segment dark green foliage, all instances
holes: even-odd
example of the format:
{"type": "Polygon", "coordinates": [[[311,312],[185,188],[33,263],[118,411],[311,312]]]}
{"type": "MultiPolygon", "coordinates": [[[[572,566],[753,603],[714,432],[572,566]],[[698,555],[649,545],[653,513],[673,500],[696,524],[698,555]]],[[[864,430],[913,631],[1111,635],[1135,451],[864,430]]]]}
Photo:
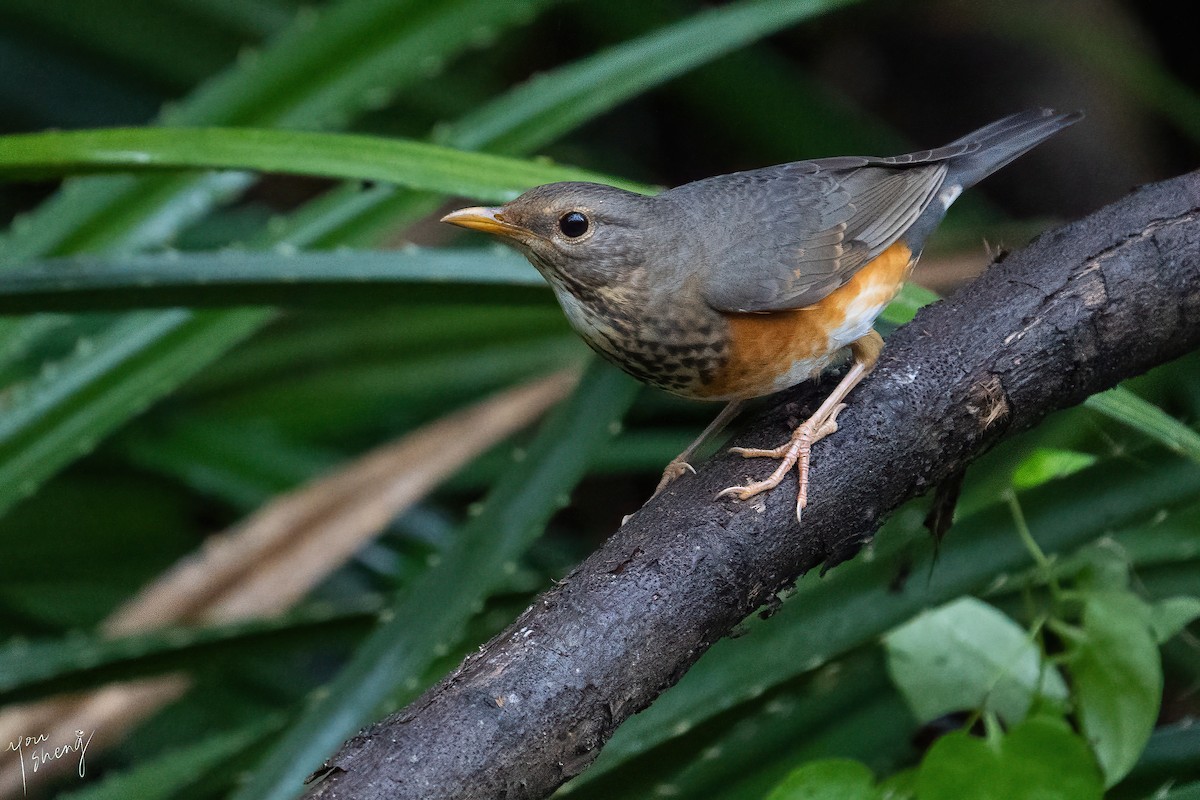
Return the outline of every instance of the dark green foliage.
{"type": "MultiPolygon", "coordinates": [[[[794,158],[857,152],[882,155],[943,141],[1026,105],[1086,106],[1089,120],[973,191],[932,242],[928,262],[980,255],[982,239],[1013,248],[1049,222],[1108,202],[1126,186],[1192,168],[1200,139],[1185,52],[1140,4],[1090,0],[1074,15],[1054,4],[751,0],[721,4],[507,0],[135,0],[0,0],[0,127],[0,205],[0,704],[12,704],[146,676],[186,674],[194,688],[103,751],[88,752],[87,775],[29,789],[78,797],[286,798],[350,732],[417,694],[503,626],[649,494],[660,468],[716,410],[644,391],[586,356],[534,271],[516,256],[430,224],[455,195],[502,201],[534,183],[581,176],[646,188],[794,158]],[[566,367],[584,372],[574,394],[537,428],[518,432],[442,481],[281,617],[201,623],[186,615],[166,629],[106,636],[102,621],[204,541],[307,482],[490,395],[566,367]]],[[[648,711],[631,719],[570,791],[581,798],[1090,797],[1197,797],[1200,749],[1195,732],[1200,560],[1200,362],[1190,356],[1055,418],[988,455],[967,473],[956,523],[937,554],[921,526],[926,500],[898,511],[866,552],[822,578],[806,576],[770,619],[748,619],[739,637],[721,641],[648,711]]],[[[884,328],[904,323],[934,294],[912,286],[886,311],[884,328]]],[[[39,732],[0,729],[0,744],[39,732]]]]}

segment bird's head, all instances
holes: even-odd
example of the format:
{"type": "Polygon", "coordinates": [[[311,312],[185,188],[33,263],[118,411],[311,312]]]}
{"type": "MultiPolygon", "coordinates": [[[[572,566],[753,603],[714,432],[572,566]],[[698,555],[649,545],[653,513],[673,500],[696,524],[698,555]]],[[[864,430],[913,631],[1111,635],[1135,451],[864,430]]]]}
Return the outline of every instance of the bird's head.
{"type": "Polygon", "coordinates": [[[655,235],[654,198],[599,184],[579,182],[563,182],[536,187],[502,206],[464,208],[442,217],[444,222],[497,235],[520,251],[549,279],[562,278],[592,286],[608,285],[620,281],[629,271],[643,264],[648,238],[655,235]]]}

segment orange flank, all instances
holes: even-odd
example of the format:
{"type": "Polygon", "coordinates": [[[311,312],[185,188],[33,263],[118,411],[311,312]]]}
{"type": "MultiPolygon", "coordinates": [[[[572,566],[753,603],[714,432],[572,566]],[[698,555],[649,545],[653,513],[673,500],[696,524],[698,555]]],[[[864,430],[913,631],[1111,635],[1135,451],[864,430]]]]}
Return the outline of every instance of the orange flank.
{"type": "Polygon", "coordinates": [[[868,333],[876,317],[898,292],[915,261],[909,247],[902,242],[896,242],[857,272],[848,282],[815,304],[804,308],[777,312],[724,314],[729,330],[728,360],[713,380],[695,394],[709,399],[735,399],[762,396],[815,377],[829,365],[841,350],[868,333]],[[791,369],[780,371],[784,364],[791,364],[791,369]]]}

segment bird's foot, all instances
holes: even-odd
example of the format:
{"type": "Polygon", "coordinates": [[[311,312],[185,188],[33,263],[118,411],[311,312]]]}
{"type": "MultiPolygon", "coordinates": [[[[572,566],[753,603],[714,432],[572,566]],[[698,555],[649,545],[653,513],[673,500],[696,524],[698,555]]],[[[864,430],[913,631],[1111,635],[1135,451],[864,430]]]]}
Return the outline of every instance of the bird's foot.
{"type": "Polygon", "coordinates": [[[777,448],[761,449],[734,447],[729,450],[746,458],[774,458],[781,462],[770,476],[763,480],[727,488],[718,493],[717,498],[731,496],[743,501],[777,487],[791,468],[796,466],[798,474],[798,490],[796,506],[796,516],[798,521],[807,502],[808,476],[811,446],[837,430],[837,415],[847,406],[843,403],[833,407],[823,419],[814,416],[796,428],[789,440],[777,448]]]}
{"type": "Polygon", "coordinates": [[[658,484],[651,498],[652,499],[659,494],[669,485],[675,480],[688,472],[695,474],[696,470],[686,461],[681,457],[677,457],[668,463],[658,484]]]}

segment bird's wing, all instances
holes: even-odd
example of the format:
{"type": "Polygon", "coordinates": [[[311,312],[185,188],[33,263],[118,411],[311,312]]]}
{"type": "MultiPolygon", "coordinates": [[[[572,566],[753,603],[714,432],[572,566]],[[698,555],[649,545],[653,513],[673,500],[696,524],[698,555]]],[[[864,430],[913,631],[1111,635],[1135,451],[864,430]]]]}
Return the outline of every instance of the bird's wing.
{"type": "Polygon", "coordinates": [[[898,240],[924,212],[944,183],[947,159],[963,154],[971,145],[954,145],[945,148],[886,159],[843,157],[795,163],[703,181],[696,191],[709,194],[708,206],[719,206],[727,216],[720,223],[719,247],[706,255],[707,266],[701,279],[705,300],[717,310],[736,312],[766,312],[811,306],[847,282],[860,269],[898,240]]]}

